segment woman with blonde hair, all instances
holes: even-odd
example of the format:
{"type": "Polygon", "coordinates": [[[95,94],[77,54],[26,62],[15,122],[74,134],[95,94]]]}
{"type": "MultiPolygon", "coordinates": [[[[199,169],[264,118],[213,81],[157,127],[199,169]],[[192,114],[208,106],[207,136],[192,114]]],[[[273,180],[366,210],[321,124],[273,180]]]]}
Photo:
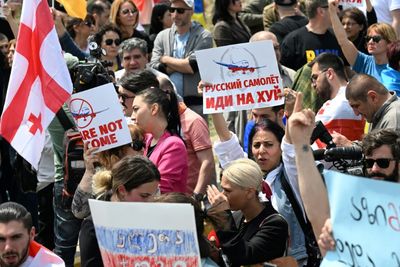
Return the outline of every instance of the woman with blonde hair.
{"type": "Polygon", "coordinates": [[[110,21],[119,27],[121,31],[122,35],[122,41],[130,38],[135,37],[145,40],[147,43],[148,49],[148,53],[152,53],[151,52],[153,48],[153,44],[150,40],[147,34],[143,31],[139,31],[137,28],[139,24],[139,11],[133,0],[116,0],[111,4],[110,17],[110,21]]]}
{"type": "Polygon", "coordinates": [[[238,266],[262,263],[283,256],[285,252],[288,238],[288,225],[284,218],[275,211],[270,202],[263,197],[261,202],[260,195],[260,191],[270,197],[270,191],[269,187],[263,180],[263,172],[257,163],[249,159],[243,158],[234,161],[223,171],[221,181],[222,193],[213,185],[208,187],[207,192],[208,198],[212,207],[208,210],[207,215],[213,223],[218,238],[220,242],[222,251],[227,257],[231,265],[229,266],[238,266]],[[235,213],[226,212],[227,210],[236,211],[235,213]]]}
{"type": "MultiPolygon", "coordinates": [[[[154,164],[149,160],[142,156],[127,156],[115,164],[112,170],[104,170],[97,173],[93,178],[94,192],[98,193],[98,199],[114,202],[145,202],[152,201],[155,195],[159,192],[158,187],[160,179],[160,173],[154,164]]],[[[98,245],[93,222],[91,216],[83,221],[79,238],[81,261],[81,267],[91,266],[96,267],[104,266],[98,245]]]]}

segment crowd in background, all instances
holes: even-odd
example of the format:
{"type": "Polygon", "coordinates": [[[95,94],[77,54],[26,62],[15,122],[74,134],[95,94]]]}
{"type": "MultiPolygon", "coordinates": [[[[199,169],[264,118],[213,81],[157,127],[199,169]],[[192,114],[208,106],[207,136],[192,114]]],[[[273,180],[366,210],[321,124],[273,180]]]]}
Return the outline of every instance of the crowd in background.
{"type": "MultiPolygon", "coordinates": [[[[400,152],[400,71],[400,0],[365,0],[362,7],[346,6],[335,0],[240,0],[214,0],[211,17],[212,31],[207,29],[204,3],[200,0],[143,1],[129,0],[88,0],[86,18],[69,17],[59,4],[51,10],[56,30],[73,83],[80,79],[76,72],[81,61],[95,57],[104,63],[106,73],[115,85],[122,111],[128,122],[133,143],[97,153],[97,149],[84,145],[84,169],[74,191],[66,193],[65,172],[65,123],[74,124],[66,104],[62,109],[63,119],[58,114],[46,130],[46,140],[38,170],[34,170],[5,140],[1,138],[0,202],[14,201],[22,204],[30,212],[36,231],[35,240],[61,257],[67,266],[73,266],[79,240],[81,266],[103,266],[88,203],[89,198],[107,201],[189,203],[194,206],[202,266],[239,266],[274,262],[280,266],[318,266],[326,251],[334,248],[329,220],[329,207],[322,176],[311,150],[331,148],[322,139],[309,142],[316,121],[321,121],[337,146],[355,146],[362,150],[364,157],[364,176],[399,183],[400,152]],[[203,114],[202,90],[208,81],[201,81],[195,51],[210,48],[265,40],[272,42],[284,90],[280,96],[286,100],[278,106],[208,115],[203,114]],[[208,239],[205,235],[204,218],[213,230],[208,239]],[[215,129],[215,143],[211,142],[210,127],[215,129]],[[200,13],[201,20],[195,21],[195,13],[200,13]]],[[[0,18],[0,66],[1,112],[4,105],[17,42],[21,1],[9,0],[4,9],[5,18],[0,18]]],[[[325,161],[321,168],[344,170],[325,161]]]]}

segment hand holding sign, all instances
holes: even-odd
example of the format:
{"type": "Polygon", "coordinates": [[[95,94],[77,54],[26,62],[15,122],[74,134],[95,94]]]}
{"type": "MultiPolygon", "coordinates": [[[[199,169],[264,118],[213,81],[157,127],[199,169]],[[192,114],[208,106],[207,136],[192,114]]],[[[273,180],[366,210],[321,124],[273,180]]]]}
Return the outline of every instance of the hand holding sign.
{"type": "Polygon", "coordinates": [[[328,251],[329,250],[334,250],[335,248],[335,243],[332,232],[332,226],[330,218],[328,219],[327,219],[321,231],[321,233],[318,239],[318,245],[323,249],[328,251]]]}

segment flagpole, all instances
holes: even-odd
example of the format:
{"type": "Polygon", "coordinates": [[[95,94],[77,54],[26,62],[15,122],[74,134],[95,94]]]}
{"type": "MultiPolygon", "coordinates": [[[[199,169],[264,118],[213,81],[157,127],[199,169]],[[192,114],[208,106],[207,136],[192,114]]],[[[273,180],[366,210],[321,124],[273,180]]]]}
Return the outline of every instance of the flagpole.
{"type": "Polygon", "coordinates": [[[55,6],[55,2],[54,1],[56,0],[52,0],[52,8],[56,8],[53,6],[55,6]]]}

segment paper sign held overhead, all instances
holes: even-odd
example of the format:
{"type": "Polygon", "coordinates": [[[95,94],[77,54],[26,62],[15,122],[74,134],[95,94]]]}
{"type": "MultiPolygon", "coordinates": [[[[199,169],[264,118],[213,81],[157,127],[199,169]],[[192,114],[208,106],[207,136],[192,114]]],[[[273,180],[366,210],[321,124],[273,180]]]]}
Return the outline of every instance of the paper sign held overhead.
{"type": "Polygon", "coordinates": [[[80,132],[84,142],[89,142],[90,147],[97,147],[99,148],[98,152],[130,143],[132,142],[127,123],[125,119],[113,84],[109,83],[109,84],[99,86],[79,93],[73,94],[68,102],[68,105],[75,122],[80,132]]]}
{"type": "Polygon", "coordinates": [[[208,84],[203,90],[203,112],[206,114],[230,111],[249,110],[247,109],[269,107],[283,104],[283,98],[279,98],[279,94],[283,92],[282,80],[280,76],[272,41],[261,41],[259,42],[240,44],[215,48],[196,51],[196,56],[202,80],[208,84]]]}

